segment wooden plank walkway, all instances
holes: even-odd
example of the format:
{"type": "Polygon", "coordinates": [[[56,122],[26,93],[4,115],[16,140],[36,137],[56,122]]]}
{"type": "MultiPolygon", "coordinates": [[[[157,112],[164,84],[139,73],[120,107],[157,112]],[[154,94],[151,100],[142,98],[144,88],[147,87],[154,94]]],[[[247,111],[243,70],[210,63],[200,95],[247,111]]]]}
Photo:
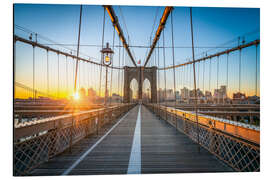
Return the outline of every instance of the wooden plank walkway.
{"type": "Polygon", "coordinates": [[[65,174],[76,175],[109,174],[144,173],[172,173],[195,172],[225,172],[233,170],[224,164],[207,151],[201,148],[200,154],[197,150],[197,145],[185,135],[177,131],[173,127],[163,120],[158,119],[156,116],[143,106],[136,106],[120,119],[115,121],[101,129],[98,136],[93,136],[85,138],[73,146],[72,152],[66,151],[38,167],[31,172],[31,175],[61,175],[65,174]],[[138,118],[138,112],[141,112],[140,116],[138,118]]]}

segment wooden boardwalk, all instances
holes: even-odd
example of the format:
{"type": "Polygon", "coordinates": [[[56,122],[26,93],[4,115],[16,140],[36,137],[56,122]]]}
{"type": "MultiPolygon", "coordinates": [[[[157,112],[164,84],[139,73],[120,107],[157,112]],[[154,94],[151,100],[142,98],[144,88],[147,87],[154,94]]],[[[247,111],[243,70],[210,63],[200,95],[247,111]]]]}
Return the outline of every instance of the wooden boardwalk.
{"type": "Polygon", "coordinates": [[[190,139],[185,135],[177,131],[173,127],[163,120],[158,119],[156,116],[143,106],[138,105],[121,118],[113,122],[100,130],[99,135],[88,137],[75,144],[72,148],[72,152],[66,151],[38,167],[31,172],[31,175],[80,175],[103,174],[116,174],[139,173],[174,173],[197,172],[223,172],[234,171],[203,148],[198,152],[198,146],[190,139]]]}

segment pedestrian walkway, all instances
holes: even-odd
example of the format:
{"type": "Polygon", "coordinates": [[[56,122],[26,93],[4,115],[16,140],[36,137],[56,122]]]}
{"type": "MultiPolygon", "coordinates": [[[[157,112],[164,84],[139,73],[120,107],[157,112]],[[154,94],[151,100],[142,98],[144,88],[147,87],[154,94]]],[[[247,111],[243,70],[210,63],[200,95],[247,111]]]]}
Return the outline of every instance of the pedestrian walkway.
{"type": "Polygon", "coordinates": [[[193,141],[170,125],[165,121],[158,118],[143,105],[138,105],[131,110],[121,118],[107,125],[100,131],[98,136],[94,135],[86,138],[74,145],[71,152],[67,151],[57,156],[33,170],[31,175],[82,175],[99,174],[156,173],[172,173],[195,172],[217,172],[234,171],[203,148],[198,152],[198,146],[193,141]]]}

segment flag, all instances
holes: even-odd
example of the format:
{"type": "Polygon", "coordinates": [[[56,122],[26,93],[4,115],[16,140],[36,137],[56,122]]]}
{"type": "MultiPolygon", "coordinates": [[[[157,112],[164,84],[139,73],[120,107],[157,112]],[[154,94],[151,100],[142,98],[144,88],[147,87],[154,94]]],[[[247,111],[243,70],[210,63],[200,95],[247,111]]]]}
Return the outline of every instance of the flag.
{"type": "Polygon", "coordinates": [[[141,60],[139,60],[138,63],[139,65],[141,62],[141,60]]]}

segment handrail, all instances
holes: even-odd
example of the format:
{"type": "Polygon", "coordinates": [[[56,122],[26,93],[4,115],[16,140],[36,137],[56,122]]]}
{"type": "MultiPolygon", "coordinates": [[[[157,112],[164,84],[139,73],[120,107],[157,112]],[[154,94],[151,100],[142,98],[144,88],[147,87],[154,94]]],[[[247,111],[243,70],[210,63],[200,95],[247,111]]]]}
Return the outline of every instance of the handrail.
{"type": "Polygon", "coordinates": [[[60,127],[65,126],[72,123],[72,118],[74,118],[78,121],[88,118],[89,118],[90,115],[96,114],[100,112],[104,112],[104,110],[109,111],[125,106],[127,105],[119,105],[121,106],[116,106],[104,108],[95,109],[91,110],[75,112],[72,114],[66,114],[53,117],[46,118],[38,120],[31,121],[29,122],[19,123],[14,125],[14,140],[18,139],[36,134],[43,131],[46,131],[60,127]]]}
{"type": "MultiPolygon", "coordinates": [[[[209,126],[207,127],[211,126],[211,128],[214,128],[221,131],[232,135],[238,137],[243,138],[254,143],[259,144],[260,142],[260,127],[254,125],[238,122],[232,121],[225,119],[211,116],[200,113],[198,113],[198,120],[199,124],[209,126]]],[[[186,118],[190,120],[191,121],[195,122],[195,113],[191,111],[186,111],[179,109],[175,109],[172,107],[168,107],[161,105],[160,106],[151,104],[150,106],[156,106],[156,107],[164,110],[170,113],[172,113],[182,118],[186,118]]]]}

